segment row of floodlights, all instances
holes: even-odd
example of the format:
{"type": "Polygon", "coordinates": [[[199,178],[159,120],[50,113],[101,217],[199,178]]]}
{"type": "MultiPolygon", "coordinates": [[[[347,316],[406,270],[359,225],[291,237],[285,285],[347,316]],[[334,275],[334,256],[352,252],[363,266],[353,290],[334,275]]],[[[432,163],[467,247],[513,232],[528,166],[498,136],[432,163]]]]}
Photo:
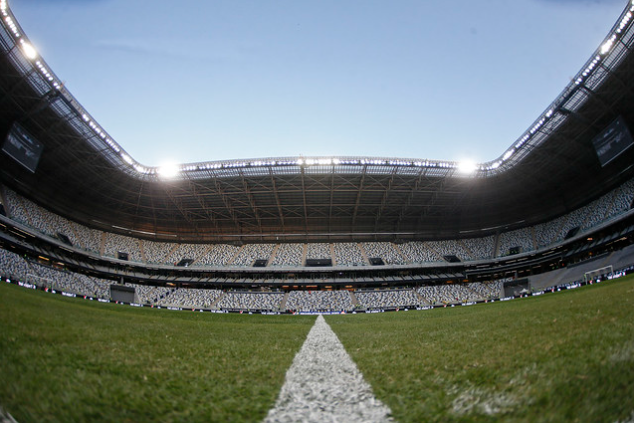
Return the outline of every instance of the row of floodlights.
{"type": "MultiPolygon", "coordinates": [[[[40,73],[55,89],[61,90],[63,84],[55,79],[52,73],[45,64],[39,57],[37,51],[33,46],[24,36],[20,31],[14,19],[10,14],[7,0],[0,0],[0,14],[3,21],[13,34],[14,37],[19,44],[25,58],[33,62],[40,73]]],[[[144,174],[150,174],[155,173],[154,169],[143,166],[138,163],[125,153],[118,144],[107,135],[107,134],[88,114],[84,113],[82,117],[84,121],[96,135],[100,137],[110,148],[120,155],[121,159],[133,168],[138,172],[144,174]]]]}
{"type": "Polygon", "coordinates": [[[8,7],[7,0],[0,0],[0,13],[4,22],[11,31],[16,40],[18,40],[23,53],[26,58],[32,61],[34,61],[41,74],[58,89],[62,86],[56,81],[55,81],[51,73],[41,61],[36,59],[38,58],[38,54],[36,50],[24,37],[20,32],[18,27],[14,20],[8,12],[8,7]]]}
{"type": "MultiPolygon", "coordinates": [[[[83,113],[82,118],[92,131],[120,156],[123,161],[134,168],[137,172],[148,175],[157,175],[168,178],[174,177],[183,172],[191,172],[209,170],[279,166],[334,166],[339,165],[427,167],[434,168],[455,168],[461,173],[469,174],[474,172],[479,168],[476,164],[469,162],[460,163],[436,161],[411,161],[390,159],[386,160],[380,159],[310,158],[300,158],[296,160],[252,161],[213,162],[200,165],[167,165],[156,168],[152,168],[140,165],[126,153],[121,148],[87,113],[83,113]]],[[[24,39],[13,19],[8,12],[7,0],[0,0],[0,10],[7,25],[12,31],[15,38],[19,40],[26,58],[35,62],[36,66],[42,74],[57,90],[62,86],[57,82],[41,60],[37,60],[38,54],[34,47],[24,39]]]]}
{"type": "MultiPolygon", "coordinates": [[[[252,167],[281,166],[313,166],[356,165],[428,167],[443,168],[454,168],[462,174],[470,174],[480,170],[486,171],[497,169],[514,155],[554,114],[552,107],[524,134],[520,140],[499,159],[485,166],[469,162],[415,161],[372,159],[306,158],[300,158],[296,160],[235,162],[218,162],[195,165],[172,165],[155,168],[147,167],[138,163],[122,150],[116,142],[109,138],[104,130],[85,113],[81,116],[94,133],[98,136],[120,156],[122,160],[138,172],[144,174],[172,178],[183,172],[189,172],[207,170],[252,167]]],[[[7,0],[0,0],[0,13],[4,22],[19,42],[25,57],[34,62],[41,74],[57,89],[61,89],[61,84],[53,78],[51,73],[41,60],[37,60],[38,54],[36,50],[21,34],[16,23],[9,13],[7,0]]],[[[595,68],[604,56],[609,53],[618,37],[631,21],[634,13],[634,0],[630,0],[630,10],[625,14],[612,34],[600,47],[599,52],[575,81],[576,86],[582,84],[595,68]]]]}
{"type": "MultiPolygon", "coordinates": [[[[578,78],[574,81],[576,85],[581,85],[590,76],[592,72],[599,63],[612,49],[618,37],[628,25],[632,19],[634,11],[634,0],[631,0],[629,10],[623,17],[614,31],[607,40],[603,43],[599,49],[599,54],[596,55],[588,65],[580,74],[578,78]]],[[[528,130],[513,147],[506,151],[502,158],[488,165],[483,167],[483,170],[492,170],[496,169],[503,163],[512,157],[522,145],[524,145],[553,115],[555,111],[551,108],[528,130]]]]}
{"type": "Polygon", "coordinates": [[[403,167],[429,168],[448,169],[456,169],[459,173],[467,175],[474,173],[481,168],[475,163],[466,161],[460,163],[445,161],[411,161],[399,159],[373,159],[327,158],[305,158],[301,157],[297,159],[267,160],[223,162],[210,162],[202,164],[174,165],[176,164],[165,165],[154,169],[155,173],[162,178],[173,178],[181,173],[207,171],[226,170],[237,168],[245,169],[249,168],[282,167],[294,166],[299,167],[329,167],[341,165],[346,166],[373,166],[392,167],[396,166],[403,167]]]}
{"type": "Polygon", "coordinates": [[[82,118],[95,134],[101,138],[107,145],[119,155],[123,161],[134,168],[138,172],[146,175],[155,173],[153,169],[148,167],[143,166],[138,163],[130,156],[120,148],[118,144],[111,139],[107,134],[96,122],[92,120],[87,113],[82,114],[82,118]]]}

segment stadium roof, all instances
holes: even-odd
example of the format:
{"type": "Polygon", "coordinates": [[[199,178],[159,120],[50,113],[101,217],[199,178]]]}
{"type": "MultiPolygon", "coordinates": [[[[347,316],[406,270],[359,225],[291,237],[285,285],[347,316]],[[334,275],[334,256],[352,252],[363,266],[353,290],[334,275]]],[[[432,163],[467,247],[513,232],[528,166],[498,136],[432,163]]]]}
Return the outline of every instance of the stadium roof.
{"type": "Polygon", "coordinates": [[[12,152],[6,141],[0,157],[2,183],[60,214],[93,227],[150,238],[196,242],[263,241],[317,241],[439,239],[479,236],[541,222],[576,209],[634,175],[634,149],[626,148],[621,155],[603,166],[592,141],[618,119],[627,127],[634,126],[633,96],[634,56],[630,54],[634,38],[632,19],[634,3],[629,3],[606,38],[577,75],[527,131],[498,159],[464,168],[459,163],[407,158],[347,157],[296,157],[192,163],[165,170],[142,165],[127,154],[65,88],[30,44],[5,1],[0,0],[0,50],[0,129],[17,150],[12,152]]]}

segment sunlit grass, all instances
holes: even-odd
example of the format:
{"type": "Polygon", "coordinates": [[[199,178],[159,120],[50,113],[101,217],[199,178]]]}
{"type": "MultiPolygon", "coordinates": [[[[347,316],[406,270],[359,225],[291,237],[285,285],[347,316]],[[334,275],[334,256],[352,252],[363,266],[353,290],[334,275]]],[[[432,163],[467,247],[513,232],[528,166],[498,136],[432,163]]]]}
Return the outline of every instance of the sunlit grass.
{"type": "Polygon", "coordinates": [[[416,312],[387,313],[379,315],[329,316],[327,320],[381,400],[391,407],[395,418],[400,421],[486,421],[490,420],[547,421],[613,421],[629,419],[634,410],[634,280],[628,278],[556,294],[491,304],[416,312]]]}
{"type": "MultiPolygon", "coordinates": [[[[288,316],[227,315],[144,309],[72,299],[0,284],[0,405],[19,421],[260,421],[274,404],[286,372],[314,322],[314,317],[288,316]]],[[[397,421],[624,421],[634,416],[634,279],[623,279],[580,289],[514,301],[455,308],[366,315],[327,316],[327,320],[374,389],[375,394],[391,408],[397,421]]]]}
{"type": "Polygon", "coordinates": [[[143,309],[70,299],[2,284],[0,288],[0,404],[20,422],[37,421],[257,421],[262,419],[273,405],[284,380],[284,375],[314,322],[314,317],[223,315],[143,309]]]}

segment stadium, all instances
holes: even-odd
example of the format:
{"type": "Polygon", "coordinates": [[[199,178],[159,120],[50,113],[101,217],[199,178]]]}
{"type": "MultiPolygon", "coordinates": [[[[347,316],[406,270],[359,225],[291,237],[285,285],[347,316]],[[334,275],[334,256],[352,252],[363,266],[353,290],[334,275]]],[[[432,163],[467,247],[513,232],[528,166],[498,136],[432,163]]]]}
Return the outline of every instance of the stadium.
{"type": "MultiPolygon", "coordinates": [[[[272,157],[189,163],[170,168],[144,166],[127,153],[68,90],[30,43],[5,0],[1,0],[0,159],[0,257],[4,307],[2,346],[4,383],[0,404],[19,420],[168,420],[262,420],[277,398],[286,371],[319,313],[327,320],[396,421],[481,419],[632,420],[633,361],[632,287],[626,276],[634,267],[634,141],[629,128],[634,127],[633,1],[628,3],[605,39],[571,81],[535,121],[498,159],[470,166],[452,161],[396,157],[272,157]],[[417,354],[420,339],[433,339],[438,330],[444,339],[470,339],[474,346],[417,354]],[[244,332],[242,345],[196,343],[181,336],[201,337],[193,329],[203,327],[220,339],[244,332]],[[57,378],[73,380],[73,387],[41,378],[38,371],[24,364],[41,360],[42,366],[59,367],[57,378]],[[38,338],[35,327],[65,327],[74,338],[38,338]],[[86,341],[86,357],[67,362],[85,331],[104,337],[86,341]],[[212,372],[195,359],[212,350],[223,364],[212,372]],[[36,347],[41,341],[66,345],[50,364],[43,364],[53,351],[36,347]],[[166,389],[153,396],[138,384],[149,379],[166,389]],[[510,340],[506,331],[527,333],[526,341],[510,340]],[[422,395],[398,390],[419,390],[421,385],[437,387],[422,395]],[[172,349],[160,367],[156,362],[166,347],[172,349]],[[393,368],[375,358],[382,354],[394,362],[393,368]],[[34,394],[37,406],[20,402],[34,394]],[[40,340],[32,345],[18,343],[30,337],[40,340]],[[531,332],[549,326],[549,334],[531,332]],[[575,330],[580,321],[587,332],[575,330]],[[117,384],[118,377],[134,382],[117,384]]],[[[270,421],[321,420],[314,417],[272,417],[270,421]]]]}

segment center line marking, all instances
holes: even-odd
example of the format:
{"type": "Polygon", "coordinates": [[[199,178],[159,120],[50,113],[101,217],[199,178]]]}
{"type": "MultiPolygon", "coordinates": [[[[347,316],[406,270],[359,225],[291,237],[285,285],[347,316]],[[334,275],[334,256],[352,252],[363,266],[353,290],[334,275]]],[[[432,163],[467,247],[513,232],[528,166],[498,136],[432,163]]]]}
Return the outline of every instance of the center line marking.
{"type": "Polygon", "coordinates": [[[264,423],[279,422],[392,422],[390,409],[380,401],[374,397],[370,386],[365,380],[337,337],[323,317],[319,314],[303,345],[286,374],[285,381],[274,408],[270,410],[264,423]]]}

